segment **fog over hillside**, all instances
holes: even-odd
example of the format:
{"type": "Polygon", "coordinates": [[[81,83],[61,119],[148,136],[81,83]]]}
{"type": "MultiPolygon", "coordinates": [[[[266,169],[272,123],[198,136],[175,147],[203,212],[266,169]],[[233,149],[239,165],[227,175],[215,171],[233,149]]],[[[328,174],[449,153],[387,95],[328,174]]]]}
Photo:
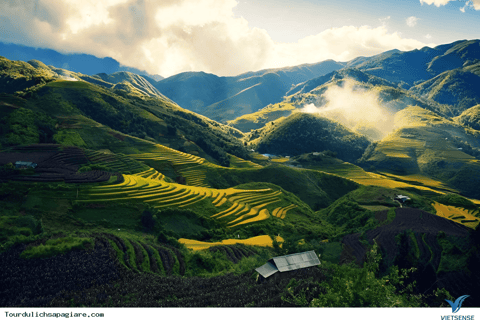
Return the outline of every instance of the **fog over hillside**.
{"type": "Polygon", "coordinates": [[[375,140],[381,139],[394,129],[394,121],[393,123],[394,114],[388,110],[386,106],[381,103],[379,95],[377,91],[367,89],[358,87],[352,79],[347,79],[340,85],[330,86],[322,96],[325,102],[324,104],[318,106],[312,103],[306,105],[299,111],[307,113],[314,113],[339,122],[349,128],[359,133],[362,133],[375,140]]]}

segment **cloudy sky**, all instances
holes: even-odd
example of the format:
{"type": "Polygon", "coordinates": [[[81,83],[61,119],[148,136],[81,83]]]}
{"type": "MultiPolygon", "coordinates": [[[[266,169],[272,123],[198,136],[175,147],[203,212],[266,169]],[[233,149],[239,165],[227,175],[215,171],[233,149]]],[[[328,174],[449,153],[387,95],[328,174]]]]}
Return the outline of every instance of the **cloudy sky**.
{"type": "Polygon", "coordinates": [[[458,40],[480,38],[480,0],[379,0],[375,1],[355,0],[139,0],[1,0],[0,5],[0,41],[57,50],[63,53],[71,52],[92,54],[101,57],[109,56],[123,64],[167,77],[185,71],[201,71],[226,76],[236,75],[244,72],[318,62],[327,59],[346,61],[359,56],[370,56],[391,49],[410,50],[428,45],[433,46],[458,40]]]}

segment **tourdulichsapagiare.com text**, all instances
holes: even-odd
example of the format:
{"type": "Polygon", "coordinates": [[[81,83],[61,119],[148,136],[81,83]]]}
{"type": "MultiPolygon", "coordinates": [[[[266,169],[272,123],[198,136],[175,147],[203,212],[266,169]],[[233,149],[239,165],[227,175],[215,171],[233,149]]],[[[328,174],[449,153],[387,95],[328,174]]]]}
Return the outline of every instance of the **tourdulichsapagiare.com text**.
{"type": "Polygon", "coordinates": [[[104,317],[104,313],[84,313],[70,312],[65,313],[43,312],[27,312],[17,313],[5,311],[6,318],[28,318],[32,317],[45,318],[78,318],[80,317],[85,318],[89,318],[104,317]]]}

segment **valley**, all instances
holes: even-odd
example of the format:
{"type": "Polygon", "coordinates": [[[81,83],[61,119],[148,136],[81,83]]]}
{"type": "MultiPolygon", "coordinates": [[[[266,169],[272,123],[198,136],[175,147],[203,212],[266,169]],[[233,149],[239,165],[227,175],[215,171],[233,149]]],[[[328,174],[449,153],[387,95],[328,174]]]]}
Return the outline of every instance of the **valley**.
{"type": "Polygon", "coordinates": [[[479,101],[476,90],[480,40],[464,41],[413,51],[395,50],[346,62],[327,60],[319,63],[249,72],[231,78],[200,72],[185,72],[164,79],[123,70],[85,74],[78,71],[49,66],[38,60],[14,61],[0,56],[0,264],[4,273],[0,282],[0,306],[9,307],[433,307],[446,306],[444,300],[470,293],[464,307],[480,307],[480,296],[474,294],[480,276],[476,271],[480,265],[480,128],[478,124],[479,101]],[[274,257],[314,250],[322,263],[318,266],[279,273],[278,277],[261,279],[255,269],[274,257]],[[351,294],[344,292],[347,281],[355,282],[351,294]]]}

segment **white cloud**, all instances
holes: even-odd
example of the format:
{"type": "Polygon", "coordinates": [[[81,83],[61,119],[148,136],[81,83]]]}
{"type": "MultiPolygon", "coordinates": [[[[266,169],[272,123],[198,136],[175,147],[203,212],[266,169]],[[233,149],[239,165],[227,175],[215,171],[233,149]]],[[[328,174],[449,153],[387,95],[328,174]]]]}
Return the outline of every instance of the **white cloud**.
{"type": "Polygon", "coordinates": [[[464,7],[460,8],[460,11],[465,12],[465,8],[470,7],[476,10],[480,10],[480,0],[470,0],[465,3],[464,7]]]}
{"type": "Polygon", "coordinates": [[[250,27],[245,19],[234,15],[233,9],[238,3],[234,0],[109,0],[104,1],[48,0],[25,1],[21,0],[0,1],[0,41],[16,43],[30,46],[50,48],[63,52],[82,52],[102,57],[109,56],[123,64],[167,76],[186,71],[202,71],[223,75],[235,75],[243,72],[273,67],[278,67],[317,62],[327,59],[348,60],[360,55],[369,56],[391,49],[410,50],[427,45],[417,40],[403,38],[400,33],[388,31],[385,25],[375,28],[368,26],[347,26],[329,29],[318,34],[306,37],[295,43],[275,43],[265,30],[250,27]]]}
{"type": "Polygon", "coordinates": [[[417,23],[419,19],[420,18],[414,17],[416,16],[412,16],[406,19],[406,24],[410,27],[414,27],[417,23]]]}
{"type": "Polygon", "coordinates": [[[411,39],[403,39],[398,32],[391,33],[383,26],[374,28],[367,26],[358,27],[350,26],[346,26],[339,28],[332,28],[324,31],[316,35],[307,37],[298,41],[297,43],[279,44],[275,45],[274,52],[271,59],[269,61],[271,65],[293,65],[307,62],[310,63],[330,59],[341,61],[346,61],[354,58],[358,56],[371,56],[389,50],[396,48],[400,50],[411,50],[425,46],[425,44],[419,41],[411,39]]]}
{"type": "Polygon", "coordinates": [[[430,39],[433,37],[429,34],[428,33],[425,37],[425,38],[430,39]]]}
{"type": "Polygon", "coordinates": [[[380,18],[379,20],[383,26],[386,26],[388,20],[390,20],[391,16],[388,16],[384,18],[380,18]]]}
{"type": "Polygon", "coordinates": [[[460,7],[460,11],[465,12],[465,8],[470,7],[471,7],[476,10],[480,10],[480,0],[471,0],[467,1],[461,0],[420,0],[420,2],[423,6],[424,3],[430,5],[434,4],[434,5],[438,7],[443,6],[449,3],[449,2],[453,2],[457,1],[465,4],[461,9],[460,7]]]}
{"type": "Polygon", "coordinates": [[[435,4],[434,5],[438,7],[445,5],[450,2],[456,0],[420,0],[421,5],[422,4],[425,3],[429,5],[435,4]]]}

